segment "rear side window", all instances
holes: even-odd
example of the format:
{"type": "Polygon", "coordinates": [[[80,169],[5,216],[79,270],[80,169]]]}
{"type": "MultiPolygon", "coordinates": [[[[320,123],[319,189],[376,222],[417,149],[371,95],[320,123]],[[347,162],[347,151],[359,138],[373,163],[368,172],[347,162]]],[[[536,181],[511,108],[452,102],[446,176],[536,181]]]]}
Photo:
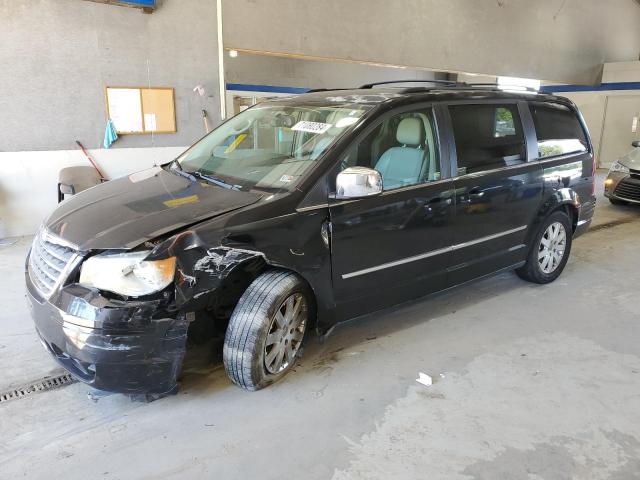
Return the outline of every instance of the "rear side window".
{"type": "Polygon", "coordinates": [[[525,144],[521,121],[516,104],[475,104],[473,105],[454,105],[449,107],[456,147],[458,168],[457,176],[490,170],[525,162],[525,144]]]}
{"type": "Polygon", "coordinates": [[[540,104],[532,103],[530,108],[534,123],[538,142],[538,154],[540,158],[544,158],[573,153],[587,152],[588,144],[585,133],[575,113],[566,106],[557,104],[540,104]]]}

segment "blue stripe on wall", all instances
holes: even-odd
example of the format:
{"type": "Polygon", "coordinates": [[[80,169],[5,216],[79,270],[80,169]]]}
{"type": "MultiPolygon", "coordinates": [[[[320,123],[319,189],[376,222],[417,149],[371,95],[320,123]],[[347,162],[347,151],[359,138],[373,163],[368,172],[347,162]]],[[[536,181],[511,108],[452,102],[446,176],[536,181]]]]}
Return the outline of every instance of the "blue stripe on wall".
{"type": "Polygon", "coordinates": [[[247,91],[266,92],[277,93],[300,94],[308,92],[310,90],[307,88],[289,87],[265,85],[249,84],[227,83],[226,86],[227,90],[240,91],[247,91]]]}
{"type": "Polygon", "coordinates": [[[640,82],[613,82],[609,83],[603,83],[598,86],[572,85],[558,85],[540,86],[540,93],[551,93],[574,92],[612,91],[613,90],[640,90],[640,82]]]}
{"type": "Polygon", "coordinates": [[[156,0],[116,0],[119,2],[117,3],[122,3],[135,6],[148,7],[155,8],[156,6],[156,0]]]}

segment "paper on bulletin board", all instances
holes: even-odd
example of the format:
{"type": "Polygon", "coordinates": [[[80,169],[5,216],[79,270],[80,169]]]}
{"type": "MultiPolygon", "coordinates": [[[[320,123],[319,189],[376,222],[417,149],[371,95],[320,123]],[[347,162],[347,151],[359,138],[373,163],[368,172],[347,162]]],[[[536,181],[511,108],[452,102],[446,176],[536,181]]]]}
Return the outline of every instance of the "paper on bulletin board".
{"type": "Polygon", "coordinates": [[[113,88],[107,88],[107,96],[109,115],[116,129],[117,133],[139,133],[144,132],[142,112],[142,107],[139,89],[113,88]]]}
{"type": "Polygon", "coordinates": [[[145,131],[152,132],[157,131],[157,122],[156,115],[153,113],[147,114],[149,113],[145,113],[144,115],[144,119],[145,131]]]}

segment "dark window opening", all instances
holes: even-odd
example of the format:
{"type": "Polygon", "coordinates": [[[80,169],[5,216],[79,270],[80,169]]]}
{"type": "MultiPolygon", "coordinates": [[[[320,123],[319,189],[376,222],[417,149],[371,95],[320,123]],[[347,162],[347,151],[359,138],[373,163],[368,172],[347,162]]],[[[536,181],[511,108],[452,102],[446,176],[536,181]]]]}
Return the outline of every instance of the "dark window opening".
{"type": "Polygon", "coordinates": [[[565,106],[558,104],[542,104],[532,103],[530,108],[534,123],[538,142],[538,156],[542,158],[573,153],[587,152],[588,144],[584,130],[575,113],[565,106]]]}
{"type": "Polygon", "coordinates": [[[367,135],[348,150],[341,163],[340,169],[356,166],[361,166],[378,170],[382,174],[384,191],[439,180],[441,175],[439,152],[435,126],[432,113],[430,109],[399,113],[386,119],[379,124],[367,135]]]}
{"type": "Polygon", "coordinates": [[[500,168],[525,162],[526,158],[525,142],[521,122],[516,105],[475,104],[473,105],[454,105],[449,107],[456,147],[458,168],[457,176],[500,168]]]}

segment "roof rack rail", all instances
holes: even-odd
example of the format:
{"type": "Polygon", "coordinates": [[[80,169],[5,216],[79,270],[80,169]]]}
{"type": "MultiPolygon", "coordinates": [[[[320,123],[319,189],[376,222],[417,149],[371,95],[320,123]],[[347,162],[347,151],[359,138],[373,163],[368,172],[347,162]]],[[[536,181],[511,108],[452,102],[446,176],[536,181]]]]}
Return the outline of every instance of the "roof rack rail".
{"type": "Polygon", "coordinates": [[[370,89],[374,87],[374,86],[391,84],[402,83],[428,83],[444,85],[455,86],[466,85],[460,82],[447,80],[438,80],[414,79],[412,80],[397,80],[376,82],[365,84],[360,86],[359,89],[370,89]]]}
{"type": "Polygon", "coordinates": [[[504,90],[508,89],[519,90],[534,92],[539,92],[534,88],[521,85],[500,85],[493,83],[469,83],[464,86],[475,87],[493,87],[493,89],[504,90]]]}
{"type": "MultiPolygon", "coordinates": [[[[469,88],[485,88],[493,90],[509,90],[507,89],[526,91],[536,93],[539,91],[531,87],[516,85],[511,86],[507,85],[499,85],[495,83],[470,83],[445,80],[394,80],[392,81],[383,81],[366,84],[359,87],[361,89],[370,89],[378,85],[384,85],[400,83],[429,83],[446,87],[462,89],[469,88]]],[[[410,87],[405,90],[406,93],[411,93],[420,91],[423,89],[431,89],[428,87],[410,87]]]]}
{"type": "Polygon", "coordinates": [[[316,89],[311,89],[305,92],[306,93],[315,93],[319,92],[332,91],[347,90],[350,88],[314,88],[316,89]]]}

